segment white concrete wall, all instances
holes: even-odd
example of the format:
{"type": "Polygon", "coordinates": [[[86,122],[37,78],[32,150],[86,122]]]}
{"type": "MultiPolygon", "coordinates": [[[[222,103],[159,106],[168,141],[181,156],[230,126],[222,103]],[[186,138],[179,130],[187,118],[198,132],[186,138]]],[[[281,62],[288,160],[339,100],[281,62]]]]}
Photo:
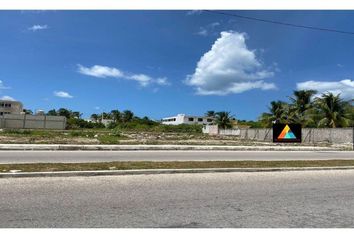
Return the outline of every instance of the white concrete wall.
{"type": "MultiPolygon", "coordinates": [[[[348,144],[353,143],[354,133],[353,128],[302,128],[302,142],[307,143],[329,143],[348,144]]],[[[244,139],[262,141],[273,142],[273,134],[271,128],[255,129],[249,128],[251,129],[224,130],[220,129],[216,132],[221,135],[235,135],[240,137],[240,139],[244,139]]],[[[214,135],[215,133],[215,129],[205,126],[203,129],[203,133],[214,135]]]]}
{"type": "Polygon", "coordinates": [[[14,114],[9,114],[1,116],[0,117],[0,128],[21,129],[57,129],[61,130],[66,128],[66,118],[61,116],[40,116],[34,115],[14,114]]]}

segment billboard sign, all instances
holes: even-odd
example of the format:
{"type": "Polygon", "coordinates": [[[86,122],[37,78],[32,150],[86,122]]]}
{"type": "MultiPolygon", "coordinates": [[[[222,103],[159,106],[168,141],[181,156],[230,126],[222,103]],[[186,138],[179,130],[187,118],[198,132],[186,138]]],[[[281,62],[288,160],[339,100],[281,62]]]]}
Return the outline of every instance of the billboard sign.
{"type": "Polygon", "coordinates": [[[273,127],[273,142],[286,143],[301,143],[301,125],[299,124],[274,124],[273,127]]]}

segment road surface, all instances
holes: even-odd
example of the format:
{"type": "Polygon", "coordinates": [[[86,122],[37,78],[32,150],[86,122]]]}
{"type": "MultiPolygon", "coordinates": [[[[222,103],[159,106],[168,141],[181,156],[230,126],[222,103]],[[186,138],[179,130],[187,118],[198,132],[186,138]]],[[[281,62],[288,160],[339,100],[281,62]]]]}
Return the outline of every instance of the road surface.
{"type": "Polygon", "coordinates": [[[354,151],[326,151],[322,152],[318,151],[169,151],[154,151],[150,150],[148,151],[0,151],[0,163],[27,163],[50,162],[59,162],[63,163],[76,162],[96,162],[119,161],[198,161],[223,160],[227,161],[238,160],[329,160],[333,159],[354,160],[354,151]]]}
{"type": "Polygon", "coordinates": [[[30,178],[0,179],[1,192],[0,197],[0,227],[111,227],[115,228],[132,227],[191,228],[228,227],[232,228],[251,227],[319,227],[323,228],[342,227],[354,228],[354,170],[333,170],[327,171],[241,173],[188,174],[90,177],[48,178],[30,178]]]}

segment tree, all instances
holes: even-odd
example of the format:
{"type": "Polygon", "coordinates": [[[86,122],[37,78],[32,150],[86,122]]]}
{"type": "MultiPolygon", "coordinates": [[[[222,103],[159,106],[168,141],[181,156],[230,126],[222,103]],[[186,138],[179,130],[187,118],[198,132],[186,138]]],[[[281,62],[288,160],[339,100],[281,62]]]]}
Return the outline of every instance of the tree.
{"type": "Polygon", "coordinates": [[[205,114],[206,117],[215,117],[216,114],[215,111],[209,110],[211,111],[207,111],[205,114]]]}
{"type": "Polygon", "coordinates": [[[98,115],[96,114],[91,114],[90,118],[94,121],[97,122],[98,118],[98,115]]]}
{"type": "Polygon", "coordinates": [[[282,101],[272,101],[270,106],[269,109],[269,113],[263,113],[260,118],[260,121],[264,127],[271,127],[273,123],[288,123],[289,121],[289,115],[290,109],[288,104],[282,101]]]}
{"type": "Polygon", "coordinates": [[[58,115],[56,110],[54,109],[50,110],[47,112],[48,117],[49,116],[57,116],[58,115]]]}
{"type": "Polygon", "coordinates": [[[112,118],[114,121],[115,122],[120,122],[122,117],[120,111],[118,110],[112,110],[111,113],[112,118]]]}
{"type": "Polygon", "coordinates": [[[349,119],[351,119],[350,124],[349,126],[354,127],[354,99],[353,99],[349,101],[348,104],[347,108],[348,108],[349,115],[349,119]]]}
{"type": "Polygon", "coordinates": [[[78,111],[74,111],[76,112],[71,112],[71,116],[69,116],[77,119],[80,119],[82,115],[83,114],[78,111]]]}
{"type": "Polygon", "coordinates": [[[305,126],[309,125],[314,122],[313,119],[313,106],[312,99],[313,95],[317,93],[317,91],[313,90],[300,90],[298,91],[294,91],[294,97],[290,97],[291,102],[289,116],[292,122],[296,123],[301,124],[305,126]]]}
{"type": "Polygon", "coordinates": [[[57,112],[57,115],[61,116],[65,116],[68,120],[72,115],[72,112],[69,110],[64,108],[60,108],[57,112]]]}
{"type": "Polygon", "coordinates": [[[134,115],[134,114],[133,112],[129,110],[125,110],[123,113],[122,118],[123,122],[129,122],[133,119],[134,115]]]}
{"type": "Polygon", "coordinates": [[[112,117],[111,113],[103,112],[102,113],[97,115],[99,121],[101,121],[103,119],[112,119],[112,117]]]}
{"type": "Polygon", "coordinates": [[[27,115],[33,115],[33,111],[28,109],[23,109],[23,112],[27,115]]]}
{"type": "Polygon", "coordinates": [[[339,95],[341,94],[335,95],[329,92],[323,94],[319,97],[315,99],[315,103],[320,119],[318,123],[318,127],[328,127],[332,128],[341,127],[346,127],[350,125],[350,114],[348,110],[351,103],[342,100],[339,95]]]}
{"type": "Polygon", "coordinates": [[[223,112],[219,112],[215,113],[216,119],[216,123],[219,127],[224,129],[231,128],[232,128],[232,123],[231,121],[233,118],[230,113],[231,112],[221,111],[223,112]]]}

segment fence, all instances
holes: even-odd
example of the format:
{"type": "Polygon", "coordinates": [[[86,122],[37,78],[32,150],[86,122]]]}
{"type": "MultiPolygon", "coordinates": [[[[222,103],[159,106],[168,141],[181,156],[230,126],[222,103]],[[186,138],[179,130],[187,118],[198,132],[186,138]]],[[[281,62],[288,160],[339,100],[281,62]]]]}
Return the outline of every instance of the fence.
{"type": "MultiPolygon", "coordinates": [[[[353,128],[302,128],[302,142],[307,143],[319,143],[323,142],[328,143],[353,143],[353,128]]],[[[240,137],[244,139],[254,140],[267,141],[272,141],[273,138],[272,129],[241,129],[240,137]]]]}
{"type": "Polygon", "coordinates": [[[66,118],[61,116],[43,116],[35,115],[15,114],[8,114],[0,116],[0,128],[15,129],[57,129],[61,130],[66,128],[66,118]]]}
{"type": "MultiPolygon", "coordinates": [[[[307,143],[334,143],[343,144],[341,143],[349,144],[354,142],[354,128],[302,128],[302,142],[307,143]]],[[[224,130],[220,129],[216,130],[215,127],[217,126],[212,126],[214,134],[225,135],[231,135],[238,136],[242,139],[262,141],[266,141],[270,142],[273,141],[273,137],[272,128],[255,129],[257,128],[224,130]]],[[[202,129],[204,133],[209,133],[209,128],[210,127],[206,126],[202,129]]]]}

